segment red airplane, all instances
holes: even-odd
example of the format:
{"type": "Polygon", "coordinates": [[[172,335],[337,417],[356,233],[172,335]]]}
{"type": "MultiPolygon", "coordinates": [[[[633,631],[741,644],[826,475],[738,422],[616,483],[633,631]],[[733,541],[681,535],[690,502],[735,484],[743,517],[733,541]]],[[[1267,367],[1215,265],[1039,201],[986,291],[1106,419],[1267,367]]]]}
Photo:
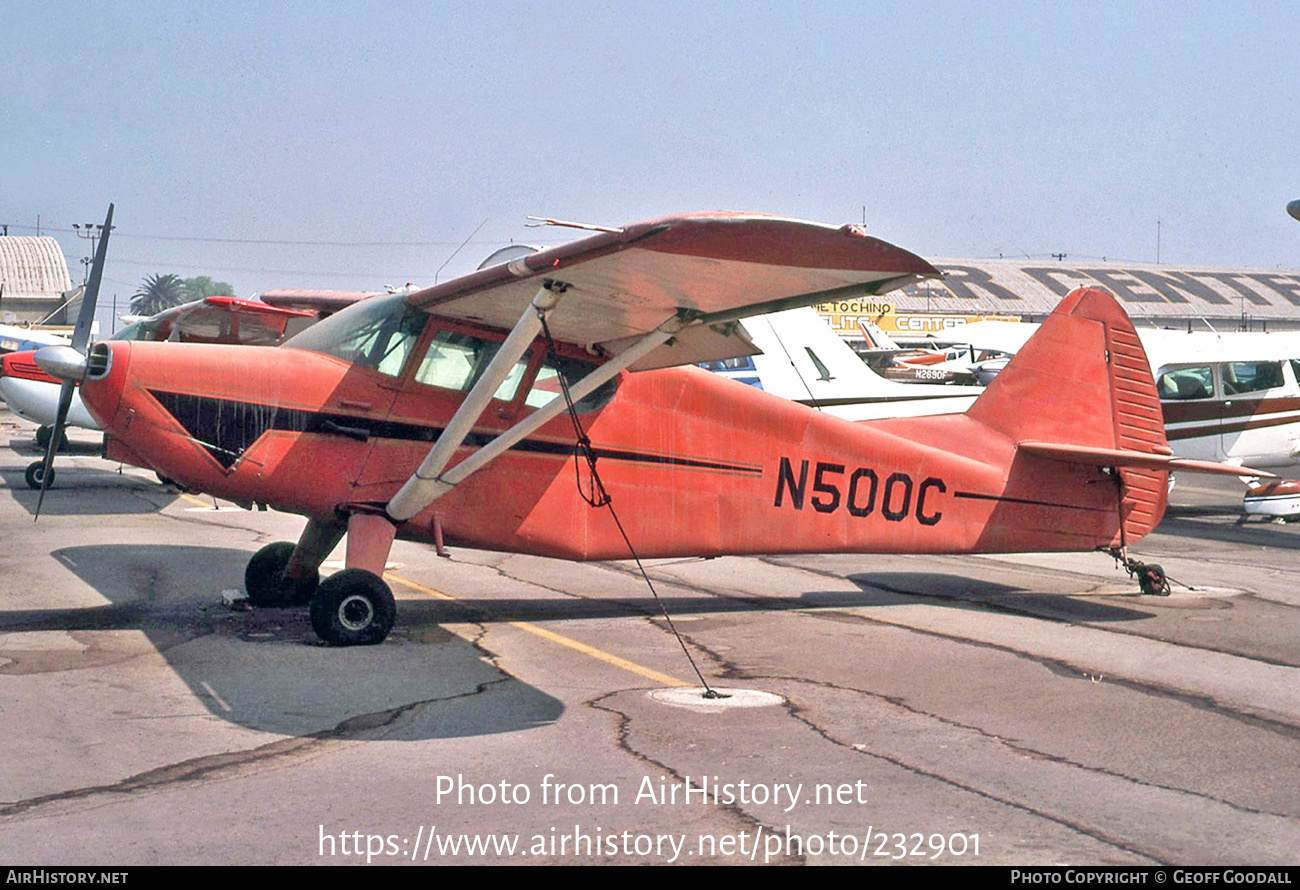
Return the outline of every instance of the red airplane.
{"type": "Polygon", "coordinates": [[[754,352],[736,319],[761,312],[884,292],[939,273],[922,259],[860,231],[754,214],[704,212],[610,229],[422,290],[369,299],[332,316],[274,350],[120,341],[97,342],[85,358],[66,346],[41,350],[36,359],[52,374],[81,384],[84,401],[108,433],[110,448],[196,489],[248,506],[263,505],[308,517],[300,541],[270,544],[252,557],[245,574],[252,603],[309,603],[313,629],[332,645],[379,643],[393,626],[396,604],[381,575],[394,537],[580,560],[643,557],[832,552],[951,553],[1107,550],[1138,576],[1143,592],[1168,592],[1162,571],[1128,559],[1126,548],[1154,528],[1165,509],[1168,473],[1175,468],[1241,474],[1243,468],[1175,459],[1166,443],[1158,397],[1139,341],[1122,309],[1104,290],[1076,289],[965,415],[848,422],[718,377],[690,365],[754,352]],[[318,566],[346,534],[346,569],[319,582],[318,566]],[[590,509],[607,491],[619,512],[590,509]],[[590,463],[585,477],[574,469],[581,453],[590,463]]]}

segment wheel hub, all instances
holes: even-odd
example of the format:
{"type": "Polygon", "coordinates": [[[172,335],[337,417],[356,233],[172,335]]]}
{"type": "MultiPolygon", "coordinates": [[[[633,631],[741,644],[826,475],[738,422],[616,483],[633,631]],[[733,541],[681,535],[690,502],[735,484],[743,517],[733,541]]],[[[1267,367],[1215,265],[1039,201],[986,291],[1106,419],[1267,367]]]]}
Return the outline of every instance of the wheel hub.
{"type": "Polygon", "coordinates": [[[356,632],[363,630],[368,627],[374,618],[374,607],[366,597],[354,595],[348,597],[339,605],[338,614],[340,623],[349,631],[356,632]]]}

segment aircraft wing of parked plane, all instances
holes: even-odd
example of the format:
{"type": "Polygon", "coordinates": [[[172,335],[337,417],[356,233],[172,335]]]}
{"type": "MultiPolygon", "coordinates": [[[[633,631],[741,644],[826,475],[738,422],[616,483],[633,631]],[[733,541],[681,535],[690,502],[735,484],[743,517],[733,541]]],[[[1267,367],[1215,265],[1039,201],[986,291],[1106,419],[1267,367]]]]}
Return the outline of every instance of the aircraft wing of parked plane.
{"type": "Polygon", "coordinates": [[[832,330],[815,308],[807,307],[744,319],[742,326],[761,353],[748,358],[704,365],[707,369],[739,381],[754,384],[768,392],[850,420],[860,420],[965,411],[984,388],[941,384],[905,383],[888,380],[872,370],[841,337],[832,330]]]}
{"type": "MultiPolygon", "coordinates": [[[[960,553],[1107,549],[1152,593],[1167,587],[1161,571],[1129,560],[1126,548],[1152,529],[1164,511],[1168,472],[1182,468],[1237,473],[1241,468],[1180,462],[1166,445],[1153,381],[1132,325],[1113,297],[1093,288],[1076,290],[966,414],[852,423],[679,364],[751,355],[754,346],[738,325],[741,317],[835,299],[871,295],[938,274],[926,261],[850,226],[838,227],[754,214],[715,212],[672,217],[611,229],[418,291],[371,299],[340,311],[276,350],[122,341],[41,350],[36,358],[47,371],[81,388],[87,406],[112,439],[188,487],[249,506],[263,504],[308,518],[299,541],[270,544],[250,559],[244,580],[253,604],[309,602],[313,628],[325,641],[338,645],[380,643],[394,624],[396,605],[381,575],[395,537],[582,560],[645,557],[812,552],[960,553]],[[346,535],[346,569],[320,581],[321,562],[346,535]],[[1055,370],[1062,361],[1075,370],[1065,385],[1055,370]]],[[[102,270],[106,233],[95,262],[102,270]]]]}

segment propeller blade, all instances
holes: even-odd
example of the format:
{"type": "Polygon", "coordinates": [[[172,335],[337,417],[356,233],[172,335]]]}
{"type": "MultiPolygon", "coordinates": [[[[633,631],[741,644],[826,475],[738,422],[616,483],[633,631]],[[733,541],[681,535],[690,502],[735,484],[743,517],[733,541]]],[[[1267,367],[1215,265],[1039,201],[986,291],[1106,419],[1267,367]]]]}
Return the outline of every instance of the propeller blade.
{"type": "Polygon", "coordinates": [[[52,468],[59,444],[64,434],[66,418],[76,385],[71,380],[65,380],[61,385],[57,415],[50,439],[47,445],[42,467],[41,487],[35,512],[34,521],[39,519],[45,495],[53,475],[52,468]]]}
{"type": "Polygon", "coordinates": [[[71,346],[83,355],[88,347],[95,313],[96,304],[102,278],[114,209],[114,205],[110,203],[83,297],[80,311],[75,326],[71,346]]]}
{"type": "MultiPolygon", "coordinates": [[[[95,314],[96,304],[102,278],[114,209],[114,205],[110,203],[76,322],[71,345],[74,350],[84,356],[88,347],[95,314]]],[[[57,414],[42,466],[41,486],[34,518],[39,519],[45,495],[53,475],[53,462],[65,430],[67,416],[75,389],[76,382],[65,378],[61,386],[57,414]]]]}

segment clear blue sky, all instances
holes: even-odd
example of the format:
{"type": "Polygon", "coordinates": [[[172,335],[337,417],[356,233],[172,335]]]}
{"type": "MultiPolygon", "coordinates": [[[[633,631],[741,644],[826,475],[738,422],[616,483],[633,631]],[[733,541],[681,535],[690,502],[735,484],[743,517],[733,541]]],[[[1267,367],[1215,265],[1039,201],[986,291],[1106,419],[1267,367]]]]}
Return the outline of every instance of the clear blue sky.
{"type": "Polygon", "coordinates": [[[246,296],[273,287],[377,288],[410,280],[424,285],[482,220],[488,221],[441,275],[463,274],[501,243],[568,240],[562,233],[524,228],[529,213],[612,225],[690,209],[747,209],[840,223],[865,219],[870,232],[930,257],[1050,253],[1154,261],[1158,218],[1165,263],[1300,268],[1300,226],[1283,209],[1300,191],[1300,5],[1289,3],[733,3],[729,2],[347,3],[0,2],[0,220],[25,235],[37,224],[62,240],[77,280],[86,246],[71,234],[72,222],[100,221],[110,199],[119,213],[104,294],[125,300],[148,273],[209,274],[246,296]]]}

